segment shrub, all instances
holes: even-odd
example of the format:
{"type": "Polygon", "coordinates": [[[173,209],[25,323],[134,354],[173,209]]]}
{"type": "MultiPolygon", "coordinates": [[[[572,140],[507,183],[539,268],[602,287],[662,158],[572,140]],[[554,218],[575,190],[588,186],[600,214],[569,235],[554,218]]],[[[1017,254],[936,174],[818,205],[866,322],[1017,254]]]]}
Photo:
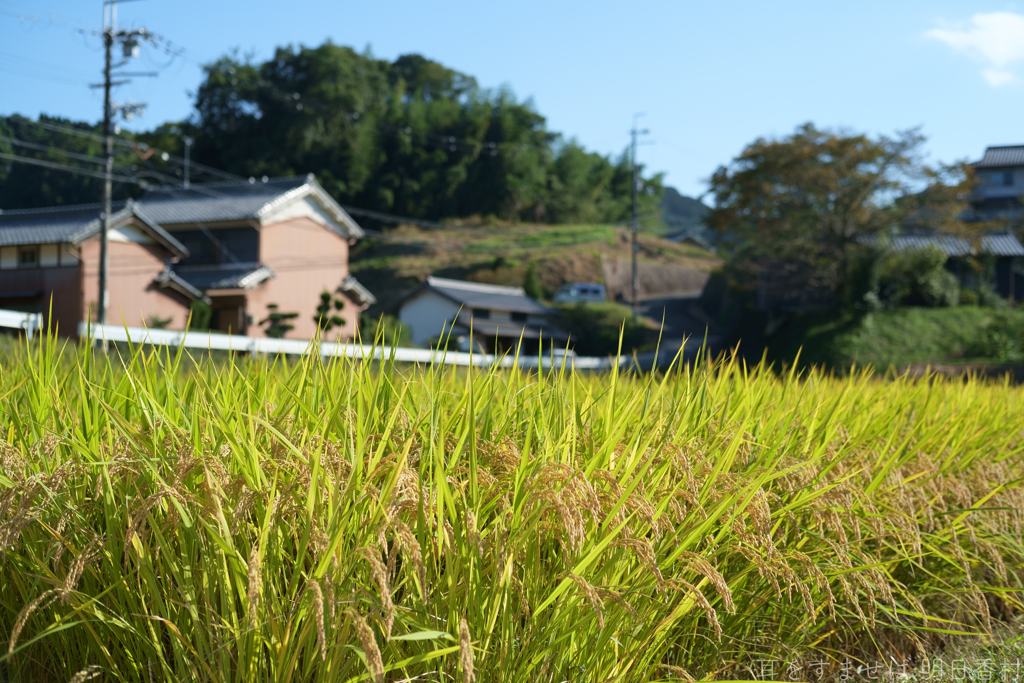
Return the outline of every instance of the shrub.
{"type": "Polygon", "coordinates": [[[978,332],[977,344],[972,350],[974,356],[996,360],[1004,363],[1024,361],[1024,315],[1008,310],[995,310],[987,323],[978,332]]]}
{"type": "Polygon", "coordinates": [[[204,331],[210,329],[213,316],[213,310],[210,304],[200,299],[193,301],[190,307],[190,312],[189,329],[196,331],[204,331]]]}
{"type": "Polygon", "coordinates": [[[278,312],[278,304],[267,304],[268,313],[267,317],[258,324],[266,327],[265,332],[268,337],[273,338],[284,338],[287,332],[295,328],[289,321],[299,316],[296,312],[278,312]]]}
{"type": "Polygon", "coordinates": [[[883,252],[877,259],[872,275],[873,283],[865,298],[867,302],[878,301],[881,305],[896,306],[908,305],[917,306],[954,306],[959,302],[960,286],[955,276],[945,268],[948,257],[938,247],[930,246],[925,248],[883,252]]]}
{"type": "Polygon", "coordinates": [[[621,304],[609,303],[578,303],[557,306],[561,316],[560,327],[573,336],[573,349],[579,356],[603,356],[616,354],[619,347],[620,329],[622,333],[622,352],[627,355],[633,350],[643,345],[648,335],[648,329],[639,323],[633,322],[630,308],[621,304]]]}

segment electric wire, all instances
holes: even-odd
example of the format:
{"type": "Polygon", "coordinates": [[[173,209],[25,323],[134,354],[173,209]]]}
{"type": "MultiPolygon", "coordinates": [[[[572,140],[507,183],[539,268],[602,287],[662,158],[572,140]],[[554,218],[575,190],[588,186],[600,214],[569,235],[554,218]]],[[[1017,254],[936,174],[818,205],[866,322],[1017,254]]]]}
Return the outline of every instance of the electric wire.
{"type": "MultiPolygon", "coordinates": [[[[43,160],[32,157],[25,157],[17,155],[0,152],[0,159],[5,159],[17,163],[32,165],[84,175],[102,179],[107,178],[104,173],[90,170],[50,161],[43,160]]],[[[113,181],[134,184],[138,184],[137,180],[131,177],[115,174],[110,174],[113,181]]]]}

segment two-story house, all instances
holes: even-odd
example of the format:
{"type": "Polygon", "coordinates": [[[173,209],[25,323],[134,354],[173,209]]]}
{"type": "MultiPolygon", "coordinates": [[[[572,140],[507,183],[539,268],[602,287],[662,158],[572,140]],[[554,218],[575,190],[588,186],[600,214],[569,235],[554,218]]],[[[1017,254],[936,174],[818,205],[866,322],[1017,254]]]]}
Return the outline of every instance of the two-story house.
{"type": "Polygon", "coordinates": [[[525,294],[523,288],[469,282],[428,276],[424,283],[404,296],[392,306],[402,324],[409,328],[413,343],[422,346],[447,338],[458,341],[459,348],[469,351],[470,335],[476,346],[492,353],[500,353],[515,349],[522,342],[521,352],[536,353],[542,345],[546,347],[549,341],[560,347],[569,340],[569,335],[555,327],[550,320],[554,312],[525,294]]]}
{"type": "MultiPolygon", "coordinates": [[[[310,176],[226,182],[149,190],[139,200],[115,203],[108,232],[109,258],[107,324],[141,326],[158,320],[169,329],[183,329],[197,298],[213,307],[212,330],[263,337],[266,329],[259,324],[275,304],[279,312],[297,312],[289,338],[308,339],[316,333],[315,315],[321,292],[327,291],[343,301],[341,339],[355,335],[359,313],[374,299],[348,272],[349,246],[364,233],[358,224],[310,176]]],[[[95,319],[99,290],[100,206],[91,205],[0,212],[0,308],[53,314],[46,324],[58,324],[60,333],[73,337],[82,321],[95,319]]]]}
{"type": "Polygon", "coordinates": [[[1009,219],[1014,222],[1024,218],[1024,204],[1020,201],[1024,194],[1024,145],[988,147],[982,159],[972,164],[976,172],[978,181],[971,198],[972,212],[971,218],[978,220],[1009,219]]]}

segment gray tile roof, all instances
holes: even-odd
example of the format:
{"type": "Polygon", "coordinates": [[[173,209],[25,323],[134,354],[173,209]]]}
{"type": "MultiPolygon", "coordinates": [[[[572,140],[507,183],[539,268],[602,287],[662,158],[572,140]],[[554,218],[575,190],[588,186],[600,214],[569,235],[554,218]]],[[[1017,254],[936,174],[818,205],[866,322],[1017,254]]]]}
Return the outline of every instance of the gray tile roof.
{"type": "Polygon", "coordinates": [[[273,178],[262,181],[230,181],[192,185],[187,191],[183,188],[150,188],[139,202],[159,223],[167,225],[181,225],[254,220],[296,196],[312,195],[341,228],[336,230],[345,238],[363,236],[363,230],[345,211],[316,181],[313,174],[303,176],[273,178]]]}
{"type": "Polygon", "coordinates": [[[981,160],[972,164],[976,168],[993,168],[1017,166],[1024,166],[1024,145],[1015,145],[1013,146],[995,146],[987,148],[983,157],[981,160]]]}
{"type": "Polygon", "coordinates": [[[157,222],[168,225],[245,220],[256,219],[263,208],[281,196],[306,184],[310,179],[305,176],[286,178],[276,178],[263,182],[232,181],[194,185],[188,190],[181,188],[151,189],[138,201],[157,222]]]}
{"type": "Polygon", "coordinates": [[[421,289],[429,289],[469,309],[477,308],[524,313],[538,315],[548,315],[552,311],[524,293],[523,288],[484,284],[440,278],[429,276],[421,289]]]}
{"type": "MultiPolygon", "coordinates": [[[[570,339],[570,335],[556,328],[548,326],[547,327],[504,321],[493,321],[476,318],[470,320],[470,316],[464,316],[460,315],[453,326],[454,333],[463,334],[469,334],[471,330],[475,337],[504,337],[534,339],[540,338],[566,341],[570,339]]],[[[451,324],[447,322],[446,327],[451,324]]]]}
{"type": "Polygon", "coordinates": [[[5,211],[0,214],[0,246],[73,242],[75,237],[84,231],[93,222],[98,229],[99,223],[100,204],[77,206],[53,210],[5,211]]]}
{"type": "Polygon", "coordinates": [[[180,266],[174,268],[175,275],[196,289],[202,291],[222,289],[249,289],[268,279],[276,276],[273,270],[267,266],[256,263],[180,266]]]}
{"type": "MultiPolygon", "coordinates": [[[[100,229],[100,219],[101,205],[91,204],[55,208],[0,211],[0,246],[60,243],[78,243],[96,234],[100,229]]],[[[113,202],[112,221],[114,225],[122,224],[134,216],[149,235],[178,255],[183,256],[188,254],[188,249],[157,224],[149,213],[135,202],[113,202]]]]}
{"type": "MultiPolygon", "coordinates": [[[[942,250],[948,257],[959,257],[968,255],[972,253],[971,243],[962,238],[946,235],[907,234],[892,236],[892,246],[897,250],[915,249],[935,246],[942,250]]],[[[981,252],[997,256],[1024,256],[1024,248],[1014,235],[1010,233],[993,233],[982,237],[981,252]]],[[[869,244],[874,244],[876,240],[875,235],[865,237],[862,241],[869,244]]]]}

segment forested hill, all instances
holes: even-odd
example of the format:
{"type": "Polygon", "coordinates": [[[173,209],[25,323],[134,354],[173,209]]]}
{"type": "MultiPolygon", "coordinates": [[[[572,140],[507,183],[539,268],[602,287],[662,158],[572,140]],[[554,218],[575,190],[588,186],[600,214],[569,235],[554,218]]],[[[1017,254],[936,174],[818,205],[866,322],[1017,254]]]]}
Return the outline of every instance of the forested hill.
{"type": "Polygon", "coordinates": [[[705,220],[711,209],[697,199],[682,195],[674,187],[665,187],[660,205],[661,217],[669,233],[679,233],[683,232],[701,234],[706,232],[705,220]]]}
{"type": "MultiPolygon", "coordinates": [[[[342,203],[371,210],[425,219],[476,216],[553,223],[615,223],[626,219],[630,212],[630,172],[625,155],[615,158],[594,153],[548,129],[544,118],[529,101],[520,101],[508,89],[486,90],[472,77],[416,54],[389,61],[327,42],[317,47],[278,48],[273,58],[259,64],[228,55],[206,65],[204,79],[196,90],[193,115],[186,121],[163,124],[148,132],[124,137],[176,155],[184,154],[183,136],[194,137],[193,160],[244,177],[315,173],[326,190],[342,203]]],[[[0,162],[0,209],[61,204],[98,196],[93,180],[84,176],[73,182],[56,170],[0,162]]],[[[95,142],[17,117],[0,118],[0,135],[96,156],[95,142]]],[[[181,175],[181,160],[154,155],[142,160],[130,147],[119,147],[118,172],[157,182],[172,182],[181,175]]],[[[95,165],[58,151],[35,150],[0,140],[0,150],[95,169],[95,165]]],[[[653,215],[662,196],[661,175],[642,174],[641,214],[653,215]]],[[[75,125],[95,133],[96,125],[56,120],[59,125],[75,125]]],[[[193,181],[216,179],[196,171],[193,181]]]]}

